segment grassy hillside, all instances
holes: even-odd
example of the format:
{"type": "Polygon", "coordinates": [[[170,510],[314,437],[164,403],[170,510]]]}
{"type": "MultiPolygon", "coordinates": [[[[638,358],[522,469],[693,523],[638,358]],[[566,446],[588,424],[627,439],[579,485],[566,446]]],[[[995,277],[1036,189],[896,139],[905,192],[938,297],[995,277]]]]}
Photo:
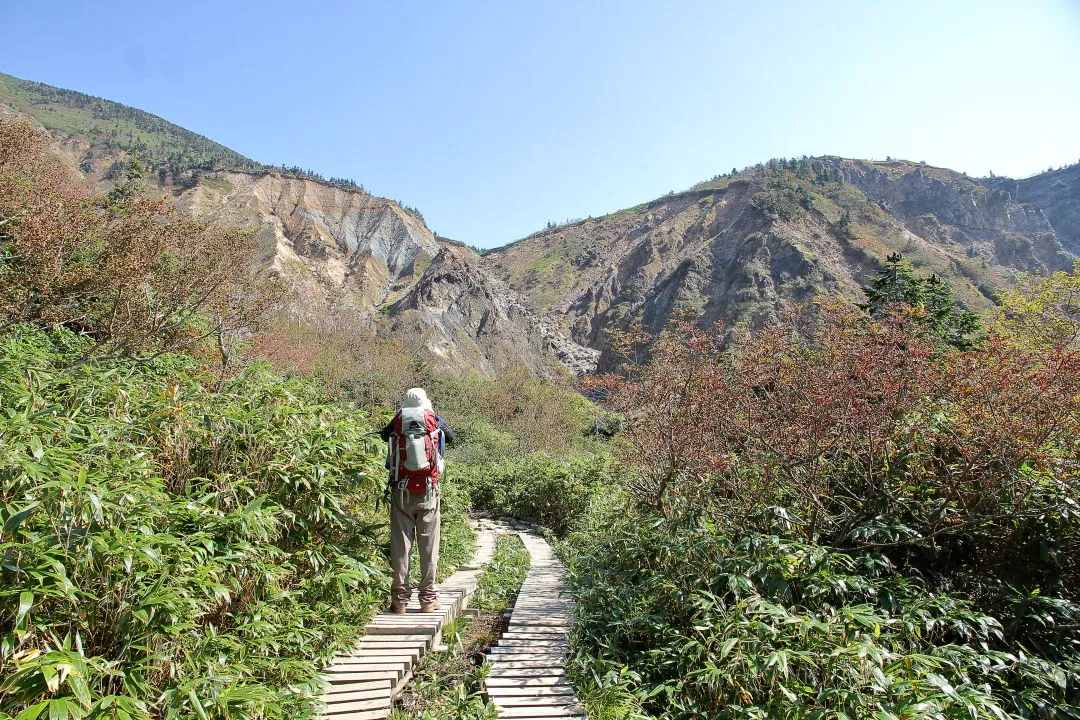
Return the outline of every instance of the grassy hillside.
{"type": "MultiPolygon", "coordinates": [[[[219,170],[248,171],[276,170],[286,175],[318,180],[349,189],[364,189],[350,178],[324,178],[317,172],[296,167],[269,166],[251,159],[207,138],[145,111],[101,98],[0,73],[0,102],[33,117],[58,139],[84,145],[84,157],[77,158],[88,174],[105,174],[109,180],[117,171],[116,162],[132,157],[147,165],[162,184],[191,186],[203,172],[219,170]],[[106,162],[104,168],[97,167],[103,158],[106,162]]],[[[402,205],[408,211],[423,219],[417,209],[402,205]]]]}
{"type": "Polygon", "coordinates": [[[265,166],[226,147],[147,112],[83,93],[62,89],[0,73],[0,101],[34,117],[53,134],[61,138],[82,137],[93,146],[121,154],[136,155],[154,166],[167,168],[176,177],[187,171],[216,169],[257,170],[265,166]]]}

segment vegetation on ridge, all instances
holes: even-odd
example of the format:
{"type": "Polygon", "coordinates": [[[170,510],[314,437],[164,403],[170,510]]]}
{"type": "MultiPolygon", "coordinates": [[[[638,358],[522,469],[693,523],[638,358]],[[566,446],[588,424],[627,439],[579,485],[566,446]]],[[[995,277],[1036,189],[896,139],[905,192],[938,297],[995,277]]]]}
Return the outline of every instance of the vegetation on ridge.
{"type": "MultiPolygon", "coordinates": [[[[630,691],[650,712],[665,718],[1075,718],[1080,704],[1080,438],[1080,354],[1061,337],[991,329],[979,348],[941,352],[922,329],[926,311],[897,304],[872,316],[845,303],[827,302],[814,311],[721,344],[722,334],[682,322],[657,340],[649,363],[631,368],[631,376],[600,378],[609,405],[626,413],[629,426],[622,445],[619,491],[628,497],[619,511],[607,508],[562,543],[579,600],[576,667],[586,681],[630,691]]],[[[1071,285],[1062,277],[1027,294],[1062,324],[1076,319],[1070,297],[1050,290],[1071,285]]],[[[1031,327],[1019,319],[1015,302],[1002,320],[1006,327],[1031,327]]],[[[624,337],[627,350],[644,338],[624,337]]]]}
{"type": "Polygon", "coordinates": [[[138,156],[155,167],[167,168],[178,184],[193,171],[218,169],[241,170],[261,170],[267,167],[206,138],[144,111],[90,95],[0,74],[0,102],[11,103],[15,108],[31,112],[48,130],[70,136],[83,135],[95,146],[138,156]]]}

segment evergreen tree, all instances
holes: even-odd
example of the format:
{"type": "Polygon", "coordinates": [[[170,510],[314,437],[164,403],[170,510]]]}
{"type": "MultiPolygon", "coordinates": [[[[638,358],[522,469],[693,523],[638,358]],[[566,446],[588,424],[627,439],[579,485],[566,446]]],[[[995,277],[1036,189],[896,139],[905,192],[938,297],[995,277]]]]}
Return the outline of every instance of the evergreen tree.
{"type": "Polygon", "coordinates": [[[977,343],[977,337],[981,332],[981,326],[977,315],[973,312],[958,307],[951,286],[944,280],[934,274],[924,282],[924,307],[931,332],[947,345],[962,350],[971,350],[977,343]]]}
{"type": "Polygon", "coordinates": [[[877,316],[887,306],[898,303],[920,308],[925,302],[924,281],[914,276],[913,269],[900,253],[893,253],[887,256],[885,265],[878,271],[877,276],[871,280],[871,286],[863,289],[868,301],[863,307],[873,316],[877,316]]]}
{"type": "Polygon", "coordinates": [[[861,306],[873,316],[878,316],[890,306],[898,304],[910,306],[924,311],[923,324],[939,346],[970,351],[978,342],[978,337],[981,333],[981,325],[976,314],[957,306],[953,290],[947,282],[935,274],[926,279],[916,277],[909,263],[897,252],[887,256],[885,264],[871,281],[870,286],[862,288],[868,301],[861,306]]]}

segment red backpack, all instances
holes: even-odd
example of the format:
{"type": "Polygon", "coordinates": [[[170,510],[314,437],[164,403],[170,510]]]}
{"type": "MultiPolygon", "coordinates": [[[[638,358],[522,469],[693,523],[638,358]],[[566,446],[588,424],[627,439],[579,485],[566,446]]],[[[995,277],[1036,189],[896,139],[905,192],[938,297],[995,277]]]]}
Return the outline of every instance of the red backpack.
{"type": "Polygon", "coordinates": [[[394,488],[402,491],[427,493],[438,485],[442,463],[441,433],[436,415],[430,410],[418,407],[408,407],[400,410],[394,418],[389,450],[394,488]]]}

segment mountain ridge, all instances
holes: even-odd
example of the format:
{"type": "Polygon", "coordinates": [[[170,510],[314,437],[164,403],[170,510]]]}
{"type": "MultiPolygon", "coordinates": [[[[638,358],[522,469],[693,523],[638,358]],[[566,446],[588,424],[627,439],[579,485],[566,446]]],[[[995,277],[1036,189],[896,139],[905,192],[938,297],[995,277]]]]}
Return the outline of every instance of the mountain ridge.
{"type": "Polygon", "coordinates": [[[761,325],[822,293],[860,299],[862,286],[888,253],[902,252],[923,272],[939,274],[953,284],[964,307],[988,311],[999,288],[1011,283],[1020,272],[1049,272],[1070,267],[1080,253],[1080,165],[1022,179],[970,177],[947,169],[899,160],[852,160],[833,156],[772,160],[613,213],[550,227],[481,254],[458,242],[433,235],[418,211],[369,193],[360,185],[261,165],[197,135],[211,145],[183,144],[187,131],[152,115],[140,120],[148,134],[159,120],[169,131],[153,143],[122,125],[136,109],[0,74],[0,102],[42,124],[90,181],[107,188],[117,169],[146,147],[155,148],[157,190],[197,217],[250,229],[259,238],[266,270],[285,279],[292,289],[291,314],[306,322],[331,325],[339,312],[360,312],[385,334],[403,337],[441,362],[490,374],[521,364],[539,373],[553,372],[552,357],[575,374],[616,368],[607,332],[640,325],[657,332],[678,312],[693,311],[706,323],[761,325]],[[99,120],[120,123],[111,127],[86,120],[86,112],[99,120]],[[62,101],[73,96],[79,104],[70,110],[62,101]],[[24,93],[12,104],[13,86],[24,93]]]}

